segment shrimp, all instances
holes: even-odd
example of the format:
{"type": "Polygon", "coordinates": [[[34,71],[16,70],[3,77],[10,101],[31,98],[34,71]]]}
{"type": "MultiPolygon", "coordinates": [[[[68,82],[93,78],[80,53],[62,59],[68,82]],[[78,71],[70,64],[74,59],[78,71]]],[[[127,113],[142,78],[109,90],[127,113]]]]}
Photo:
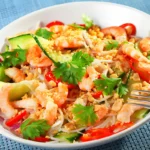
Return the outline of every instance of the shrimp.
{"type": "Polygon", "coordinates": [[[123,53],[129,56],[138,61],[145,62],[146,63],[150,63],[150,59],[149,61],[145,56],[141,55],[143,54],[141,53],[134,48],[134,44],[132,43],[126,43],[122,45],[120,49],[123,53]]]}
{"type": "Polygon", "coordinates": [[[85,42],[83,38],[82,33],[84,31],[77,29],[78,30],[74,30],[70,29],[71,30],[68,30],[65,32],[60,36],[56,39],[55,38],[54,44],[57,49],[58,47],[60,51],[61,50],[68,48],[80,48],[85,46],[85,42]]]}
{"type": "Polygon", "coordinates": [[[65,84],[60,82],[59,84],[58,82],[58,85],[57,92],[54,93],[52,97],[53,98],[55,103],[60,107],[66,102],[68,94],[68,86],[65,84]]]}
{"type": "Polygon", "coordinates": [[[130,122],[130,118],[133,113],[137,110],[139,110],[143,107],[139,106],[130,104],[124,104],[120,111],[119,112],[117,116],[117,120],[123,123],[127,123],[130,122]]]}
{"type": "Polygon", "coordinates": [[[86,31],[85,30],[82,34],[83,38],[84,39],[87,46],[89,47],[91,51],[88,51],[95,55],[99,55],[98,54],[100,55],[102,51],[103,51],[105,46],[105,42],[100,39],[95,39],[97,40],[93,39],[92,41],[92,37],[90,37],[89,33],[88,35],[86,31]]]}
{"type": "Polygon", "coordinates": [[[54,103],[53,98],[52,100],[49,96],[47,99],[47,101],[46,108],[43,112],[40,117],[43,119],[46,119],[48,121],[49,125],[53,125],[57,118],[57,112],[58,108],[57,104],[54,103]]]}
{"type": "Polygon", "coordinates": [[[96,105],[94,106],[94,110],[96,113],[98,118],[97,122],[98,120],[98,122],[102,119],[108,114],[108,109],[109,111],[108,107],[107,107],[104,105],[96,105]]]}
{"type": "Polygon", "coordinates": [[[114,103],[112,107],[112,110],[117,112],[118,111],[121,109],[123,104],[121,103],[123,103],[123,99],[117,99],[114,103]]]}
{"type": "Polygon", "coordinates": [[[40,48],[36,45],[32,47],[28,50],[27,55],[27,61],[31,66],[36,67],[47,67],[52,65],[52,61],[46,56],[45,55],[40,48]]]}
{"type": "Polygon", "coordinates": [[[16,115],[17,114],[17,110],[14,108],[13,107],[9,101],[9,92],[11,88],[12,87],[8,85],[3,87],[0,89],[0,108],[2,112],[5,116],[8,120],[9,119],[16,115]]]}
{"type": "Polygon", "coordinates": [[[72,48],[80,48],[84,46],[84,41],[80,38],[78,38],[74,37],[76,38],[70,37],[60,37],[56,39],[55,42],[55,46],[61,48],[59,49],[72,48]]]}
{"type": "Polygon", "coordinates": [[[98,78],[99,74],[95,69],[93,66],[89,66],[88,68],[87,66],[87,75],[85,75],[82,79],[80,83],[79,81],[79,88],[84,91],[91,91],[91,90],[94,86],[94,85],[93,81],[98,78]]]}
{"type": "Polygon", "coordinates": [[[11,68],[5,69],[5,74],[9,77],[13,79],[13,81],[18,82],[23,81],[25,79],[25,75],[22,70],[19,69],[15,67],[13,67],[11,68]]]}
{"type": "Polygon", "coordinates": [[[32,109],[36,110],[38,106],[38,102],[37,99],[33,98],[28,98],[26,99],[20,100],[12,102],[10,103],[12,104],[14,108],[21,108],[32,109]]]}
{"type": "Polygon", "coordinates": [[[64,25],[54,25],[56,26],[52,26],[49,28],[49,32],[50,31],[57,34],[58,33],[62,33],[62,32],[67,30],[69,27],[70,26],[64,25]]]}
{"type": "Polygon", "coordinates": [[[120,43],[121,43],[125,41],[127,41],[127,35],[125,29],[121,28],[123,27],[114,26],[112,27],[110,27],[102,29],[101,32],[103,32],[105,36],[106,35],[110,34],[120,43]]]}
{"type": "Polygon", "coordinates": [[[150,37],[146,37],[148,38],[143,38],[139,43],[139,47],[141,51],[146,52],[150,51],[150,37]]]}

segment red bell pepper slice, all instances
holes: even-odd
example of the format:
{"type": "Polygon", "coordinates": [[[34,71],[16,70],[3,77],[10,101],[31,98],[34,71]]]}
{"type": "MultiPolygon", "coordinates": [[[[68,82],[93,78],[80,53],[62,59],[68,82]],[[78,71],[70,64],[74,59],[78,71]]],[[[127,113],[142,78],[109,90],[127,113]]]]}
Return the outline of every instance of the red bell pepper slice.
{"type": "Polygon", "coordinates": [[[123,28],[126,30],[128,36],[135,35],[136,35],[136,28],[134,24],[130,23],[126,23],[119,26],[123,28]]]}
{"type": "Polygon", "coordinates": [[[64,23],[60,21],[56,21],[58,20],[51,22],[46,25],[47,28],[49,28],[56,25],[64,25],[64,23]]]}
{"type": "Polygon", "coordinates": [[[72,89],[76,88],[76,85],[70,84],[68,84],[68,89],[72,89]]]}
{"type": "Polygon", "coordinates": [[[54,81],[56,84],[57,86],[58,84],[61,80],[60,79],[56,79],[52,72],[53,71],[48,71],[45,76],[45,79],[49,82],[50,81],[54,81]]]}
{"type": "Polygon", "coordinates": [[[130,127],[134,124],[133,122],[125,123],[121,124],[120,122],[110,127],[110,129],[113,133],[117,133],[122,131],[130,127]]]}
{"type": "MultiPolygon", "coordinates": [[[[130,66],[132,70],[139,74],[140,78],[145,81],[149,83],[150,83],[150,71],[145,68],[143,66],[142,67],[140,63],[142,62],[139,62],[133,59],[130,59],[130,66]]],[[[148,64],[142,63],[146,65],[145,66],[148,64]]]]}
{"type": "Polygon", "coordinates": [[[93,140],[100,139],[111,135],[114,133],[108,128],[99,128],[97,129],[92,129],[88,130],[80,137],[80,141],[84,142],[93,140]]]}
{"type": "Polygon", "coordinates": [[[96,99],[100,97],[102,95],[103,95],[102,91],[97,91],[99,92],[92,93],[92,96],[96,99]]]}
{"type": "Polygon", "coordinates": [[[11,127],[12,126],[21,120],[27,115],[27,111],[25,110],[24,110],[18,114],[14,117],[10,119],[8,119],[5,123],[7,126],[11,127]]]}
{"type": "Polygon", "coordinates": [[[103,138],[109,136],[110,136],[116,133],[124,130],[132,126],[134,124],[131,122],[127,123],[122,123],[124,124],[118,123],[112,126],[107,128],[103,128],[91,129],[87,130],[80,138],[80,141],[85,142],[94,140],[103,138]]]}
{"type": "Polygon", "coordinates": [[[37,137],[33,140],[35,141],[40,142],[47,142],[51,140],[49,138],[41,137],[43,136],[39,137],[37,137]]]}

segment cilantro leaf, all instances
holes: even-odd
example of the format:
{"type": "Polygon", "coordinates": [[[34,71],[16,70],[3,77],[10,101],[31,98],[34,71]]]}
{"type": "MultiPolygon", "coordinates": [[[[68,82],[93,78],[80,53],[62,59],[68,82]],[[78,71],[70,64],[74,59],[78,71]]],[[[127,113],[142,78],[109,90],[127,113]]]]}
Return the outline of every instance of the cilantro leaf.
{"type": "Polygon", "coordinates": [[[86,71],[86,67],[94,60],[94,58],[87,54],[82,52],[83,51],[81,51],[74,53],[74,55],[72,56],[72,60],[69,62],[59,63],[61,62],[55,63],[55,65],[56,67],[53,72],[56,78],[61,78],[62,80],[71,84],[78,84],[79,80],[80,82],[81,80],[84,75],[86,71]]]}
{"type": "Polygon", "coordinates": [[[77,24],[75,23],[74,23],[69,26],[71,26],[75,28],[76,28],[80,29],[85,30],[85,27],[77,24]]]}
{"type": "Polygon", "coordinates": [[[84,14],[83,13],[82,18],[83,22],[85,23],[85,27],[88,29],[93,26],[93,21],[88,17],[90,16],[88,16],[84,14]]]}
{"type": "Polygon", "coordinates": [[[74,53],[74,55],[72,57],[72,64],[77,65],[82,67],[86,67],[86,66],[90,65],[91,62],[93,62],[94,58],[89,55],[90,54],[84,53],[81,51],[74,53]]]}
{"type": "Polygon", "coordinates": [[[1,57],[2,55],[3,60],[0,64],[0,66],[10,67],[11,66],[15,66],[24,62],[25,62],[26,58],[26,53],[27,51],[20,48],[16,49],[12,51],[7,51],[3,53],[0,54],[1,57]]]}
{"type": "Polygon", "coordinates": [[[124,84],[121,82],[120,82],[117,88],[117,92],[119,96],[119,97],[123,97],[122,96],[127,94],[128,93],[128,89],[126,84],[124,84]]]}
{"type": "Polygon", "coordinates": [[[50,129],[50,125],[48,124],[46,120],[43,119],[35,121],[32,119],[30,118],[26,120],[22,123],[20,129],[21,127],[21,131],[22,133],[24,138],[29,139],[36,139],[34,138],[38,137],[42,135],[46,135],[44,134],[50,129]]]}
{"type": "Polygon", "coordinates": [[[35,34],[46,39],[50,39],[52,36],[53,32],[48,31],[47,29],[41,28],[37,30],[35,34]]]}
{"type": "Polygon", "coordinates": [[[80,104],[75,104],[75,105],[72,110],[73,116],[74,114],[75,119],[78,123],[84,125],[82,126],[90,125],[95,123],[97,118],[96,114],[95,114],[93,106],[84,106],[80,104]]]}
{"type": "Polygon", "coordinates": [[[118,47],[119,45],[119,43],[115,40],[110,40],[112,41],[108,41],[105,47],[107,49],[105,50],[110,50],[118,47]]]}
{"type": "Polygon", "coordinates": [[[108,95],[112,94],[112,93],[114,89],[121,80],[121,78],[109,78],[103,75],[102,76],[101,75],[102,79],[98,79],[94,80],[94,83],[97,89],[98,90],[102,90],[103,92],[103,94],[108,95]]]}

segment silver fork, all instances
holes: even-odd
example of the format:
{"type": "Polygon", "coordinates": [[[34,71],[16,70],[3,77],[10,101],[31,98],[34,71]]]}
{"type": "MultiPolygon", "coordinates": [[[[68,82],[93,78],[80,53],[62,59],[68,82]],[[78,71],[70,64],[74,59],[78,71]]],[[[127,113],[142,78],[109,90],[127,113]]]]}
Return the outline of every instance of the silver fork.
{"type": "Polygon", "coordinates": [[[129,98],[128,99],[128,103],[131,104],[142,106],[146,108],[150,109],[150,91],[142,90],[133,90],[131,93],[129,98]]]}

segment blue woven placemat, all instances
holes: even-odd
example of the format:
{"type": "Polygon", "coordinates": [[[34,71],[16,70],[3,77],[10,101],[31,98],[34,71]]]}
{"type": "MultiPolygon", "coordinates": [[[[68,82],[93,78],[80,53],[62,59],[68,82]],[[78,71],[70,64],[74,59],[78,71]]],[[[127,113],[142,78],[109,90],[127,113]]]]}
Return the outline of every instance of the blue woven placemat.
{"type": "MultiPolygon", "coordinates": [[[[25,1],[19,0],[0,0],[0,29],[14,20],[24,15],[39,9],[50,6],[63,3],[79,1],[77,0],[23,0],[25,1]]],[[[121,139],[114,142],[93,148],[86,149],[89,150],[150,150],[150,122],[149,122],[143,126],[135,131],[131,134],[121,139]]],[[[18,143],[8,139],[1,135],[0,136],[0,150],[45,150],[43,149],[29,146],[18,143]]],[[[104,0],[102,1],[108,2],[112,2],[127,5],[138,9],[150,14],[150,0],[104,0]]],[[[82,0],[80,1],[84,1],[86,0],[82,0]]]]}

